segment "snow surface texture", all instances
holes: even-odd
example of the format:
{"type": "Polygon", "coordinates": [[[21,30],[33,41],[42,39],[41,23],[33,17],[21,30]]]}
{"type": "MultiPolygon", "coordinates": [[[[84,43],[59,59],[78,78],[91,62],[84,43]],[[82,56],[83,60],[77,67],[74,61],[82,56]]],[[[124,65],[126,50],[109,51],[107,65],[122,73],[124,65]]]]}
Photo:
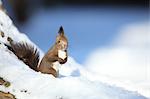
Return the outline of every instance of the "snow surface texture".
{"type": "Polygon", "coordinates": [[[27,42],[33,45],[35,45],[23,34],[19,33],[19,32],[13,24],[9,17],[2,11],[0,9],[0,31],[4,32],[5,33],[5,37],[4,38],[0,37],[0,43],[1,41],[0,48],[0,77],[2,77],[7,80],[11,82],[11,86],[7,88],[0,86],[0,90],[7,92],[10,92],[15,95],[17,99],[85,99],[83,98],[90,99],[146,99],[145,97],[135,92],[131,92],[115,86],[111,86],[107,84],[103,83],[98,80],[94,79],[91,79],[95,77],[96,76],[88,72],[79,64],[74,61],[73,58],[69,57],[68,62],[60,68],[60,74],[61,74],[60,78],[54,78],[53,76],[45,74],[41,74],[40,72],[36,72],[31,69],[27,66],[21,61],[18,60],[16,56],[7,49],[3,44],[4,43],[8,43],[6,39],[7,39],[8,35],[10,37],[17,42],[27,42]]]}

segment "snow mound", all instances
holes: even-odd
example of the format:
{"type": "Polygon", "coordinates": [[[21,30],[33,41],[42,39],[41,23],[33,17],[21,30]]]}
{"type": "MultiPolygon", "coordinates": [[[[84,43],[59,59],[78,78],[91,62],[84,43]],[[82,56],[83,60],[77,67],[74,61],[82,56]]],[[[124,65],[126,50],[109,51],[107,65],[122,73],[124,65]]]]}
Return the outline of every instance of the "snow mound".
{"type": "Polygon", "coordinates": [[[85,77],[81,75],[83,71],[78,66],[77,64],[73,64],[75,63],[73,59],[69,57],[69,62],[65,65],[63,67],[61,71],[61,73],[66,72],[66,74],[65,75],[61,74],[60,78],[54,78],[53,76],[45,74],[41,74],[40,72],[36,72],[27,67],[23,62],[19,61],[15,55],[9,53],[7,49],[1,46],[0,52],[2,57],[0,59],[0,76],[7,80],[8,81],[10,81],[11,85],[8,89],[2,86],[0,86],[1,91],[9,92],[13,93],[18,99],[82,99],[86,97],[88,99],[100,99],[98,98],[107,99],[111,99],[112,97],[115,99],[142,99],[146,99],[146,98],[134,92],[132,92],[126,91],[121,88],[118,88],[114,86],[110,86],[106,84],[96,81],[91,81],[85,77]],[[65,71],[65,67],[67,68],[65,71]]]}
{"type": "Polygon", "coordinates": [[[85,64],[86,68],[97,75],[99,77],[96,79],[100,79],[103,81],[119,86],[131,91],[136,91],[145,96],[150,97],[150,60],[149,62],[150,56],[150,51],[149,53],[150,47],[150,40],[147,38],[150,38],[149,31],[150,24],[147,22],[141,22],[143,23],[130,24],[121,28],[120,34],[116,38],[113,43],[113,46],[108,46],[104,48],[100,48],[93,51],[87,60],[85,64]],[[107,78],[111,78],[112,79],[107,79],[107,78]],[[99,59],[99,61],[96,60],[99,59]],[[103,77],[108,77],[106,78],[103,77]]]}
{"type": "Polygon", "coordinates": [[[94,77],[94,75],[93,75],[88,72],[79,64],[75,62],[73,58],[69,57],[68,62],[60,68],[60,75],[62,75],[58,78],[54,78],[52,75],[42,74],[40,72],[36,72],[31,69],[21,61],[11,52],[5,47],[3,43],[8,43],[7,38],[8,37],[10,37],[17,42],[27,42],[35,46],[28,38],[27,36],[19,32],[15,26],[13,24],[11,20],[4,12],[0,10],[0,31],[4,33],[6,37],[0,37],[0,68],[0,77],[2,77],[11,83],[11,87],[5,88],[4,86],[0,86],[0,90],[4,91],[5,92],[10,92],[15,95],[17,99],[85,99],[83,98],[90,99],[142,99],[147,99],[143,96],[142,96],[135,92],[132,92],[124,90],[124,89],[109,85],[96,80],[94,80],[88,79],[94,77]],[[90,77],[86,77],[89,75],[90,77]]]}

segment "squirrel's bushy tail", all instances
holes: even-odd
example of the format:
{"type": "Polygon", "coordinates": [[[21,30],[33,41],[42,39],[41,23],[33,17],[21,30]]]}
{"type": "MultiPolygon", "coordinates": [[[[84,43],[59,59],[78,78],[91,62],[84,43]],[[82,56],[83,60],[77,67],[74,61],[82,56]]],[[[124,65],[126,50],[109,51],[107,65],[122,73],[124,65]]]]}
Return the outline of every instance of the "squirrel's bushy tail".
{"type": "Polygon", "coordinates": [[[19,59],[21,60],[32,69],[36,71],[38,71],[37,67],[38,69],[39,57],[39,53],[36,48],[32,47],[34,46],[29,45],[26,43],[12,43],[9,45],[4,44],[9,48],[7,49],[11,50],[18,58],[19,59]]]}

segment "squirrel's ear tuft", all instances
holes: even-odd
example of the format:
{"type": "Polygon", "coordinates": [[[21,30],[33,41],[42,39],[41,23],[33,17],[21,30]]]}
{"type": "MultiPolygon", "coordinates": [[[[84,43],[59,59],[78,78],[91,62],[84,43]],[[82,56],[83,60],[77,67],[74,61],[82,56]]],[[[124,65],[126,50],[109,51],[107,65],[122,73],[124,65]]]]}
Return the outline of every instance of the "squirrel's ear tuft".
{"type": "Polygon", "coordinates": [[[63,35],[64,34],[64,30],[62,26],[61,26],[58,33],[61,35],[63,35]]]}

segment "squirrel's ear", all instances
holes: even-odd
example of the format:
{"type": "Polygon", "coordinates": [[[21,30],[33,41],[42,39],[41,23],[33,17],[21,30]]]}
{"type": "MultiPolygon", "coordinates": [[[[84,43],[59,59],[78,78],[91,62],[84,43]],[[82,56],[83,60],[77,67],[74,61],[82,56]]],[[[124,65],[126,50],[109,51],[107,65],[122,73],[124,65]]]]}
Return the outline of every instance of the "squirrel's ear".
{"type": "Polygon", "coordinates": [[[58,33],[61,35],[64,35],[64,31],[62,26],[61,26],[58,33]]]}

